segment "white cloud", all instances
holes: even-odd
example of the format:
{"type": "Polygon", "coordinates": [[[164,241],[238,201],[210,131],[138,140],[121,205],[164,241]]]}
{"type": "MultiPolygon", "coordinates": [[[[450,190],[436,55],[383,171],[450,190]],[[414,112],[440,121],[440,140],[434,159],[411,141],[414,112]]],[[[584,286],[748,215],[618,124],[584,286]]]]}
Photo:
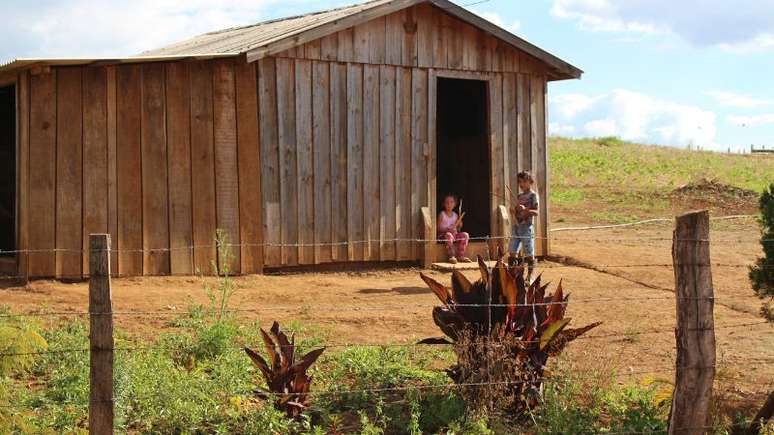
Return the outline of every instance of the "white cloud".
{"type": "Polygon", "coordinates": [[[728,122],[737,126],[744,127],[749,127],[765,125],[774,124],[774,113],[770,113],[766,114],[747,116],[728,116],[727,119],[728,122]]]}
{"type": "Polygon", "coordinates": [[[513,21],[509,24],[503,19],[501,15],[495,12],[481,11],[475,11],[476,14],[498,26],[512,33],[517,33],[521,28],[521,21],[513,21]]]}
{"type": "Polygon", "coordinates": [[[690,144],[710,148],[720,148],[715,142],[717,133],[715,113],[696,107],[655,98],[641,93],[623,89],[616,89],[609,93],[593,96],[581,94],[568,94],[549,97],[550,118],[554,127],[549,126],[549,131],[553,134],[562,134],[574,136],[617,136],[627,140],[666,145],[685,146],[690,144]]]}
{"type": "Polygon", "coordinates": [[[774,101],[755,98],[749,95],[744,94],[740,94],[724,91],[709,91],[704,93],[714,98],[719,105],[724,107],[743,108],[754,108],[773,105],[774,101]]]}
{"type": "Polygon", "coordinates": [[[683,0],[679,1],[669,0],[553,0],[551,14],[558,18],[577,21],[581,28],[593,31],[626,32],[645,34],[676,34],[692,44],[703,46],[718,46],[731,51],[751,51],[774,47],[774,0],[683,0]]]}

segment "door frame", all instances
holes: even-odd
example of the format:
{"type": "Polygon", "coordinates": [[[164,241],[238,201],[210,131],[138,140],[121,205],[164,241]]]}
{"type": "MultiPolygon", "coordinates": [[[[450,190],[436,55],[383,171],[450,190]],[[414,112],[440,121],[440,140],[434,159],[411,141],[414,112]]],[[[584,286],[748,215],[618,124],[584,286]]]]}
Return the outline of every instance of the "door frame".
{"type": "MultiPolygon", "coordinates": [[[[19,216],[20,218],[19,201],[20,188],[19,179],[20,161],[19,154],[20,148],[19,125],[19,111],[20,105],[19,100],[20,94],[18,76],[15,74],[0,74],[0,87],[8,87],[13,86],[15,95],[14,101],[15,109],[15,153],[15,183],[14,206],[14,225],[15,243],[14,250],[18,251],[20,248],[19,216]]],[[[9,257],[0,259],[0,274],[19,275],[19,254],[17,253],[9,257]]]]}
{"type": "MultiPolygon", "coordinates": [[[[428,175],[429,179],[428,194],[429,204],[432,209],[437,202],[436,194],[437,184],[437,99],[438,79],[442,78],[483,81],[486,85],[487,107],[486,117],[488,130],[487,138],[490,172],[489,180],[490,228],[490,236],[497,236],[497,212],[499,204],[493,195],[494,189],[494,174],[496,169],[493,163],[495,159],[492,136],[492,125],[493,83],[498,77],[497,73],[440,69],[431,69],[429,74],[430,80],[429,93],[429,152],[428,175]]],[[[437,234],[435,219],[433,219],[433,234],[437,234]]]]}

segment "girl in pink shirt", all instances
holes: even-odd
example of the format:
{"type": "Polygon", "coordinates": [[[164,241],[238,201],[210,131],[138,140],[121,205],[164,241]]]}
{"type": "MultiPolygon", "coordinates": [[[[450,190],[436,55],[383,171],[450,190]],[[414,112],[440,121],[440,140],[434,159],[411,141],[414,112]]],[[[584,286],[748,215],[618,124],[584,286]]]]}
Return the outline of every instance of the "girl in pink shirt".
{"type": "Polygon", "coordinates": [[[462,224],[462,220],[454,210],[457,204],[456,196],[453,194],[448,194],[444,196],[443,205],[443,210],[439,213],[437,222],[438,238],[446,242],[450,263],[455,264],[459,261],[466,262],[472,262],[469,258],[465,257],[465,251],[469,241],[469,234],[465,232],[461,232],[462,224]]]}

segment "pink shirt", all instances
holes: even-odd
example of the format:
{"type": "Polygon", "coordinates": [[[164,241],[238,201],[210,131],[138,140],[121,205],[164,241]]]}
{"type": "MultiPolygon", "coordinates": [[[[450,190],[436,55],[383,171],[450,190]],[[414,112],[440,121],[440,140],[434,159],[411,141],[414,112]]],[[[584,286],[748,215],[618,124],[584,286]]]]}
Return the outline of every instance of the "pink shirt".
{"type": "Polygon", "coordinates": [[[457,231],[455,225],[457,221],[458,217],[457,212],[452,212],[451,216],[447,215],[445,211],[441,211],[438,216],[437,227],[439,233],[442,234],[447,232],[456,233],[457,231]]]}

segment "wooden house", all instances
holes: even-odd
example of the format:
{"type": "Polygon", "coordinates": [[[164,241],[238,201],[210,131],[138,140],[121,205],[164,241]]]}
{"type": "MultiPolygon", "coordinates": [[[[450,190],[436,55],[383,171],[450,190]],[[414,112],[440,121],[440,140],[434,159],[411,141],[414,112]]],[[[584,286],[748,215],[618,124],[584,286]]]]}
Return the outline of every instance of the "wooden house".
{"type": "Polygon", "coordinates": [[[434,237],[439,198],[447,191],[463,197],[467,230],[477,239],[473,249],[484,250],[487,238],[507,237],[509,194],[519,170],[532,170],[543,203],[538,224],[538,254],[548,253],[548,176],[546,140],[546,86],[549,81],[580,78],[582,71],[447,0],[377,0],[355,6],[205,34],[177,44],[122,59],[22,59],[0,66],[0,245],[5,272],[28,277],[75,278],[88,275],[88,234],[109,233],[112,237],[114,276],[191,274],[217,260],[213,237],[220,228],[233,246],[232,271],[258,274],[265,268],[347,262],[429,262],[444,253],[441,245],[417,241],[434,237]]]}

